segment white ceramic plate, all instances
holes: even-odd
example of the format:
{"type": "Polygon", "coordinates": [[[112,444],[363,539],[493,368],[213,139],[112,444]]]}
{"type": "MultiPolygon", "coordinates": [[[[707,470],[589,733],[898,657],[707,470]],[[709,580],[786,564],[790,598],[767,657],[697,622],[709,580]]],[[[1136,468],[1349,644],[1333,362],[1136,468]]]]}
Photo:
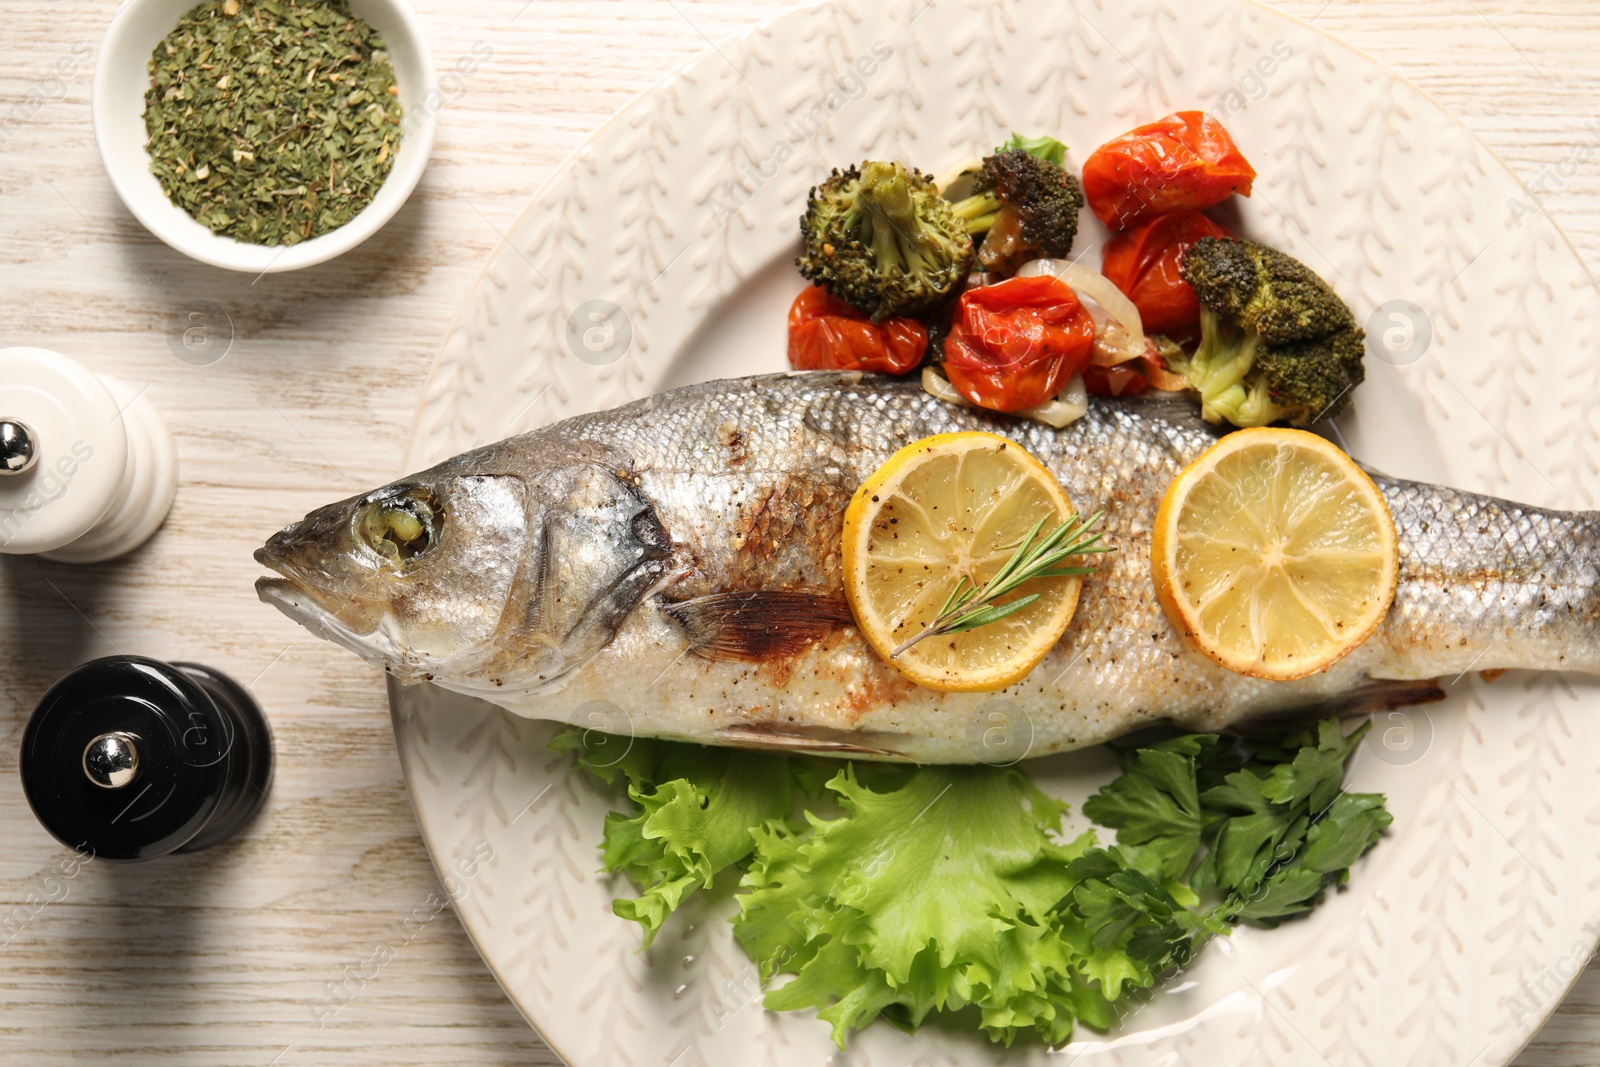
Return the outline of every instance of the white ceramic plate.
{"type": "MultiPolygon", "coordinates": [[[[445,344],[416,423],[408,465],[418,469],[476,444],[694,380],[781,369],[786,305],[801,284],[790,263],[805,191],[832,166],[872,156],[909,159],[932,171],[996,145],[1013,129],[1054,132],[1073,147],[1072,166],[1107,137],[1182,107],[1219,113],[1260,173],[1254,197],[1237,205],[1244,232],[1286,248],[1326,274],[1382,341],[1343,433],[1353,454],[1383,470],[1554,506],[1592,507],[1600,476],[1596,289],[1563,237],[1485,147],[1408,83],[1309,26],[1239,0],[1141,2],[1034,0],[838,1],[790,13],[698,59],[612,119],[541,191],[487,266],[445,344]]],[[[1397,828],[1357,869],[1352,886],[1308,919],[1272,932],[1245,930],[1207,948],[1203,962],[1107,1037],[1085,1033],[1060,1055],[1013,1050],[1006,1062],[1109,1064],[1507,1064],[1556,1003],[1600,934],[1600,685],[1578,677],[1510,675],[1488,685],[1472,674],[1455,682],[1447,702],[1381,720],[1353,769],[1355,787],[1389,793],[1397,828]]],[[[393,692],[396,733],[423,832],[471,935],[508,994],[570,1064],[941,1064],[999,1059],[983,1039],[928,1027],[909,1039],[880,1022],[838,1054],[814,1016],[764,1012],[753,968],[731,940],[726,892],[687,905],[648,954],[638,954],[639,930],[608,910],[617,885],[595,871],[605,798],[543,746],[553,729],[453,695],[421,687],[393,692]]],[[[1028,765],[1044,785],[1079,801],[1112,772],[1104,753],[1089,752],[1028,765]]],[[[1087,244],[1104,237],[1085,212],[1087,244]]]]}

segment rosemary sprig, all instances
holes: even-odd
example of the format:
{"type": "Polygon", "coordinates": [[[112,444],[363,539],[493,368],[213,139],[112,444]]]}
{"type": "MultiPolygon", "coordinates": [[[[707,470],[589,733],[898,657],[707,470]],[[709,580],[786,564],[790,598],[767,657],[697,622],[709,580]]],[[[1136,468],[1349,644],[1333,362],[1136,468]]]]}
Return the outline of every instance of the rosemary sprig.
{"type": "Polygon", "coordinates": [[[1087,534],[1103,517],[1105,512],[1101,511],[1082,521],[1076,512],[1043,539],[1038,539],[1046,519],[1041,518],[1000,569],[980,588],[963,575],[933,620],[923,630],[897,647],[889,658],[895,658],[919,642],[929,637],[964,631],[1001,620],[1025,608],[1041,595],[1033,593],[1002,604],[997,600],[1021,585],[1036,578],[1063,577],[1092,573],[1093,567],[1058,567],[1062,561],[1074,556],[1115,551],[1114,547],[1101,545],[1102,533],[1087,534]]]}

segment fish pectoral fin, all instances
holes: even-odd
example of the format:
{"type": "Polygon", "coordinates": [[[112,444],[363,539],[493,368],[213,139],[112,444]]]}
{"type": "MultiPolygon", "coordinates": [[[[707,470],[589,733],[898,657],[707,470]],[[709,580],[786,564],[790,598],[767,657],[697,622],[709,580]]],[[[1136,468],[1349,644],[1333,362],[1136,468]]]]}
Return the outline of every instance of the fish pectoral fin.
{"type": "Polygon", "coordinates": [[[736,660],[755,662],[794,655],[837,628],[854,624],[850,608],[842,597],[814,593],[773,591],[724,592],[680,601],[663,601],[660,608],[684,627],[692,653],[713,661],[736,660]]]}
{"type": "Polygon", "coordinates": [[[1410,705],[1434,702],[1444,699],[1446,694],[1438,679],[1393,680],[1369,678],[1347,691],[1312,704],[1285,711],[1267,713],[1252,717],[1236,725],[1231,732],[1246,733],[1268,730],[1314,727],[1316,723],[1331,716],[1350,718],[1410,705]]]}

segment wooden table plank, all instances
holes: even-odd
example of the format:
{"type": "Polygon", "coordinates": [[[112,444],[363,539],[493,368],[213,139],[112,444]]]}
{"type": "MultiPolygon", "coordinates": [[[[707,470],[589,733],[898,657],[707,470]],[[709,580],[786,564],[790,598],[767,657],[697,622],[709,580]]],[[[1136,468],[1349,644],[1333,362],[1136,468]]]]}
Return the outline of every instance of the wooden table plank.
{"type": "MultiPolygon", "coordinates": [[[[296,274],[249,279],[195,265],[157,242],[118,203],[98,163],[89,117],[90,61],[113,7],[88,0],[8,0],[0,53],[0,343],[51,346],[148,390],[176,433],[184,485],[164,534],[128,561],[78,570],[0,556],[0,629],[8,643],[0,679],[0,916],[35,894],[59,897],[0,940],[0,1058],[36,1065],[119,1060],[137,1064],[550,1064],[556,1061],[503,997],[449,910],[433,914],[424,903],[438,886],[402,787],[378,673],[296,629],[254,599],[250,551],[287,516],[393,476],[429,364],[457,306],[499,236],[562,157],[635,94],[715,40],[786,7],[782,0],[472,0],[415,0],[442,71],[491,49],[442,112],[433,162],[411,203],[358,254],[296,274]],[[203,660],[248,681],[272,717],[280,762],[270,808],[241,841],[210,853],[131,868],[92,863],[61,881],[61,851],[28,814],[14,766],[25,713],[55,676],[85,659],[118,651],[203,660]],[[218,309],[227,358],[200,368],[175,357],[175,338],[191,309],[218,309]],[[379,967],[369,963],[379,946],[394,954],[379,967]]],[[[1528,182],[1546,181],[1546,202],[1591,266],[1600,262],[1600,160],[1569,167],[1576,146],[1600,142],[1600,8],[1504,0],[1296,0],[1282,4],[1397,68],[1467,122],[1528,182]]],[[[1528,1067],[1600,1063],[1600,969],[1591,968],[1518,1063],[1528,1067]]]]}

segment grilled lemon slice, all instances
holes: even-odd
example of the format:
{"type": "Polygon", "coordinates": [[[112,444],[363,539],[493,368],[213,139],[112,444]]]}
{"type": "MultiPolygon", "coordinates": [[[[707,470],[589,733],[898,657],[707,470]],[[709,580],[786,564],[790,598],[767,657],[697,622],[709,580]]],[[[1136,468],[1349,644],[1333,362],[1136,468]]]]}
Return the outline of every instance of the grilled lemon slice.
{"type": "Polygon", "coordinates": [[[1385,500],[1371,479],[1339,448],[1315,434],[1294,429],[1256,428],[1230,433],[1181,472],[1165,494],[1152,531],[1152,562],[1157,594],[1171,622],[1203,653],[1228,669],[1265,680],[1293,680],[1326,669],[1370,637],[1387,613],[1397,588],[1398,553],[1394,522],[1385,500]]]}
{"type": "Polygon", "coordinates": [[[842,556],[845,591],[860,630],[875,650],[910,680],[943,691],[988,691],[1004,688],[1027,675],[1063,635],[1075,611],[1081,586],[1080,576],[1041,577],[1026,582],[1004,598],[1007,602],[1037,592],[1040,598],[1014,614],[971,630],[926,638],[894,657],[894,650],[930,624],[962,577],[980,588],[1003,566],[1042,518],[1046,534],[1075,513],[1061,486],[1042,464],[1014,441],[989,433],[967,432],[930,436],[901,449],[861,485],[844,514],[842,556]]]}

